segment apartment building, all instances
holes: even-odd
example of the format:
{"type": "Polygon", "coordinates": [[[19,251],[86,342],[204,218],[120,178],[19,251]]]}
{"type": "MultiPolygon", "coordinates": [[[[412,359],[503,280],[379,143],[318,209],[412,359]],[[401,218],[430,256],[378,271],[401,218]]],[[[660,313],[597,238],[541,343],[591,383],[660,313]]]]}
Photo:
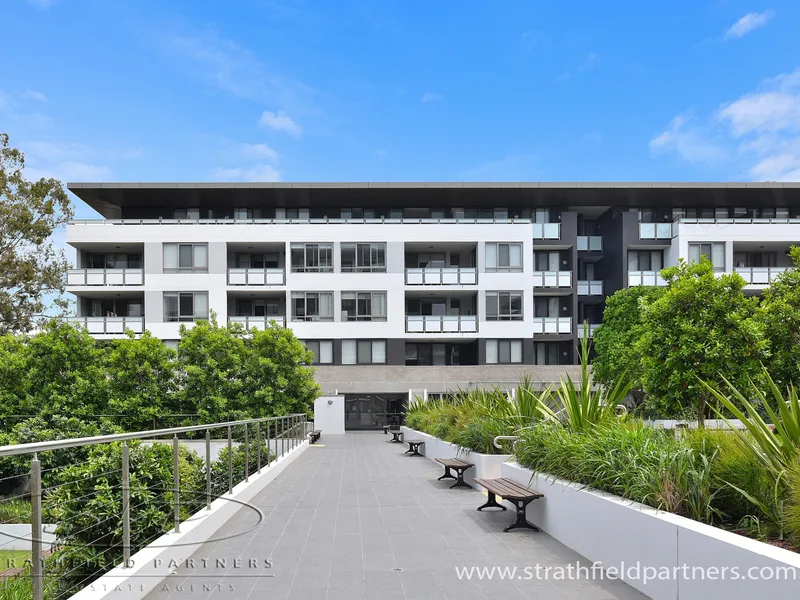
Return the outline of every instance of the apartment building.
{"type": "Polygon", "coordinates": [[[755,294],[790,264],[788,246],[800,242],[800,184],[766,183],[309,183],[73,183],[67,187],[104,217],[69,223],[66,241],[76,249],[76,266],[68,274],[68,291],[77,296],[75,321],[100,339],[121,336],[124,330],[149,331],[171,344],[177,344],[180,326],[215,314],[219,322],[238,322],[248,329],[263,328],[272,321],[290,328],[313,351],[323,392],[346,394],[347,427],[374,427],[392,418],[411,394],[431,395],[478,384],[512,386],[525,374],[541,382],[555,381],[576,362],[576,348],[584,320],[594,328],[601,322],[605,297],[627,285],[661,285],[660,268],[708,255],[719,272],[739,272],[755,294]]]}

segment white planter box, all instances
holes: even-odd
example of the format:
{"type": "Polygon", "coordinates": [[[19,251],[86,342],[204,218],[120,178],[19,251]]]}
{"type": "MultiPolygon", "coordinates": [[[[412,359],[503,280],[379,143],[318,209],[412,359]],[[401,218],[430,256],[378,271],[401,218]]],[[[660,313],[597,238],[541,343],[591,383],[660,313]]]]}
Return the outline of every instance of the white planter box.
{"type": "Polygon", "coordinates": [[[482,489],[481,486],[475,486],[474,478],[501,478],[501,465],[512,456],[507,454],[498,455],[473,452],[430,435],[402,426],[401,429],[404,434],[404,439],[421,439],[426,442],[419,451],[427,458],[433,461],[437,458],[452,458],[457,457],[475,464],[475,467],[467,470],[464,476],[465,481],[478,489],[482,489]]]}
{"type": "Polygon", "coordinates": [[[655,600],[750,600],[767,598],[771,600],[797,600],[800,596],[800,555],[726,531],[601,492],[586,489],[577,484],[533,472],[512,462],[501,465],[501,475],[537,489],[545,497],[530,504],[527,510],[528,519],[554,538],[588,559],[584,564],[591,568],[591,562],[602,563],[602,567],[621,569],[620,579],[655,600]],[[649,572],[647,582],[644,578],[646,568],[658,570],[649,572]],[[665,572],[670,576],[660,579],[665,572]]]}

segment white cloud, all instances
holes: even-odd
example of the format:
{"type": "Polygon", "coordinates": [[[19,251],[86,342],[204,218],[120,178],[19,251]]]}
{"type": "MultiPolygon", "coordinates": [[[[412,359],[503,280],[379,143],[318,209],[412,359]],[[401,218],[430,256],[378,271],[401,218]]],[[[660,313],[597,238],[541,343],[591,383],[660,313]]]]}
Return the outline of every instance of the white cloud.
{"type": "Polygon", "coordinates": [[[233,41],[221,37],[214,32],[171,36],[166,39],[166,51],[173,60],[177,61],[184,70],[211,86],[237,97],[272,105],[291,107],[293,111],[303,113],[315,112],[313,101],[316,92],[306,84],[280,74],[265,65],[253,52],[233,41]]]}
{"type": "Polygon", "coordinates": [[[704,121],[691,121],[683,116],[676,117],[667,129],[649,142],[653,152],[674,152],[685,161],[715,165],[722,163],[730,165],[737,177],[743,173],[755,180],[786,181],[800,181],[800,67],[794,71],[763,81],[755,91],[723,104],[704,121]]]}
{"type": "Polygon", "coordinates": [[[262,159],[270,159],[272,160],[277,159],[277,152],[266,144],[257,144],[241,143],[241,150],[242,154],[245,158],[262,159]]]}
{"type": "Polygon", "coordinates": [[[45,9],[49,8],[55,4],[56,0],[26,0],[28,4],[40,9],[45,9]]]}
{"type": "Polygon", "coordinates": [[[264,111],[259,120],[259,125],[266,128],[287,133],[298,138],[301,134],[300,127],[287,115],[285,111],[281,110],[276,113],[269,111],[264,111]]]}
{"type": "Polygon", "coordinates": [[[586,71],[590,70],[595,67],[598,61],[599,61],[599,57],[593,52],[589,52],[586,57],[583,63],[579,66],[579,70],[586,71]]]}
{"type": "Polygon", "coordinates": [[[444,100],[444,96],[438,93],[430,91],[427,91],[422,95],[421,100],[423,103],[427,103],[437,101],[444,100]]]}
{"type": "Polygon", "coordinates": [[[472,169],[467,170],[464,174],[467,180],[476,181],[535,181],[539,179],[537,168],[539,161],[535,154],[509,154],[501,159],[491,161],[472,169]]]}
{"type": "Polygon", "coordinates": [[[765,25],[773,16],[774,12],[768,9],[761,13],[756,13],[752,12],[745,15],[726,31],[725,35],[725,39],[740,38],[754,30],[765,25]]]}
{"type": "Polygon", "coordinates": [[[47,102],[47,97],[42,93],[35,90],[27,89],[19,95],[26,100],[31,100],[43,103],[47,102]]]}
{"type": "Polygon", "coordinates": [[[214,171],[213,175],[216,179],[224,181],[268,182],[276,182],[281,180],[280,172],[273,166],[268,164],[258,164],[251,167],[219,168],[214,171]]]}

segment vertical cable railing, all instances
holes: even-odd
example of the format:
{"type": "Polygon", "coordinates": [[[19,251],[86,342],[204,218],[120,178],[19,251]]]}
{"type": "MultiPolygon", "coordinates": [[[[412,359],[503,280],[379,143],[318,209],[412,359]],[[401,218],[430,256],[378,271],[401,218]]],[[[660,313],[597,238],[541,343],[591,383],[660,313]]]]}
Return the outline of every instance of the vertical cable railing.
{"type": "Polygon", "coordinates": [[[252,476],[300,446],[306,433],[306,414],[290,415],[100,436],[40,442],[0,447],[0,472],[11,475],[0,477],[0,504],[5,520],[0,520],[0,550],[31,550],[30,560],[20,567],[15,583],[28,582],[29,587],[22,596],[38,600],[59,600],[69,597],[115,566],[125,569],[133,567],[131,556],[166,533],[181,533],[181,523],[197,511],[210,510],[215,499],[233,494],[237,485],[250,481],[252,476]],[[8,517],[12,508],[21,514],[8,517]],[[212,451],[216,441],[217,457],[212,451]],[[102,446],[90,452],[90,447],[102,446]]]}

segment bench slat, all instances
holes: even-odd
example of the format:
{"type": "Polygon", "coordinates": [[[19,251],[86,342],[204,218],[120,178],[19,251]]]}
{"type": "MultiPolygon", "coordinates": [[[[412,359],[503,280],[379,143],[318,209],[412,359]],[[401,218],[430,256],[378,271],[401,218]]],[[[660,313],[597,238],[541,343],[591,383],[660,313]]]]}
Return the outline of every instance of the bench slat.
{"type": "Polygon", "coordinates": [[[466,461],[460,459],[454,458],[436,458],[435,460],[444,466],[453,468],[458,467],[474,467],[474,463],[470,463],[466,461]]]}
{"type": "Polygon", "coordinates": [[[544,495],[533,489],[521,485],[507,478],[499,479],[475,479],[475,482],[485,488],[489,491],[502,498],[520,500],[518,499],[540,498],[544,495]]]}

